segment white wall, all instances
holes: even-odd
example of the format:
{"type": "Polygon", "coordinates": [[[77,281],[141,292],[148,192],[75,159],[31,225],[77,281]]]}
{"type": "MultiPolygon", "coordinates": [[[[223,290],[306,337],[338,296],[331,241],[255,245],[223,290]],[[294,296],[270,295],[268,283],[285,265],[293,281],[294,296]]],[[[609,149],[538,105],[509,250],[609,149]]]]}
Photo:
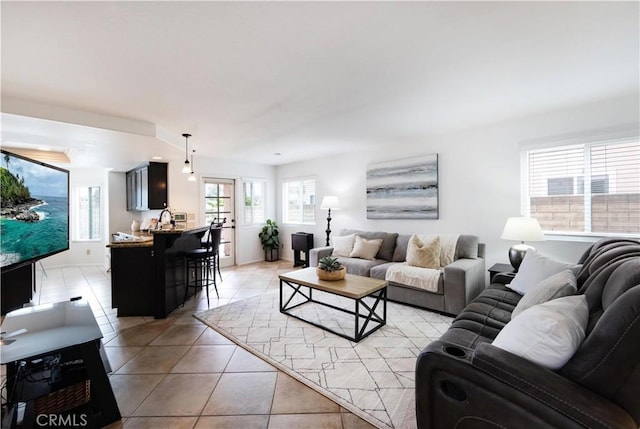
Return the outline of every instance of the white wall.
{"type": "Polygon", "coordinates": [[[70,174],[69,182],[70,194],[72,197],[76,187],[101,187],[102,209],[102,216],[104,220],[102,227],[102,240],[98,241],[77,241],[73,240],[75,231],[74,222],[73,197],[70,200],[70,239],[69,250],[41,260],[44,268],[48,268],[64,266],[97,265],[106,266],[106,262],[107,250],[105,246],[107,241],[108,231],[108,223],[106,220],[108,216],[109,182],[107,169],[93,169],[71,168],[67,166],[61,165],[64,168],[69,170],[70,174]]]}
{"type": "MultiPolygon", "coordinates": [[[[487,268],[498,261],[508,263],[507,250],[514,243],[499,239],[507,217],[520,215],[520,163],[519,142],[574,133],[587,134],[593,130],[637,123],[639,115],[638,95],[631,95],[572,108],[439,136],[423,136],[388,142],[386,146],[367,151],[280,166],[277,173],[278,186],[287,178],[316,175],[317,202],[325,195],[338,195],[342,210],[332,212],[331,230],[336,233],[342,228],[348,228],[406,233],[474,233],[487,245],[487,268]],[[366,218],[365,175],[367,164],[433,153],[439,154],[439,220],[371,220],[366,218]]],[[[282,225],[281,230],[284,237],[284,258],[292,259],[290,234],[297,231],[313,232],[316,246],[324,246],[327,212],[317,209],[316,226],[282,225]]],[[[541,251],[560,259],[575,261],[590,243],[563,241],[547,241],[532,244],[541,251]]],[[[278,208],[282,203],[278,197],[278,208]]],[[[282,219],[279,208],[278,219],[282,219]]]]}

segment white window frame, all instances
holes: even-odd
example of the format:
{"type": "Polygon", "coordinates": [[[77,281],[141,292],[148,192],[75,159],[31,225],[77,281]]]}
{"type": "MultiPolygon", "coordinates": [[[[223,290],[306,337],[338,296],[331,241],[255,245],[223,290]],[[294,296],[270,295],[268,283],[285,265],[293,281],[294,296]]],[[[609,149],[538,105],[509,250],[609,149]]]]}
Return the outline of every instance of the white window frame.
{"type": "MultiPolygon", "coordinates": [[[[317,204],[316,191],[315,191],[317,183],[315,176],[307,176],[305,177],[301,177],[285,179],[282,182],[282,223],[290,225],[316,225],[316,208],[317,204]],[[313,181],[314,190],[313,201],[309,201],[308,206],[314,206],[307,211],[313,216],[313,219],[305,221],[303,216],[300,222],[289,219],[288,203],[289,199],[288,188],[290,184],[298,183],[303,188],[306,181],[313,181]]],[[[302,195],[300,207],[301,210],[304,214],[304,195],[302,195]]]]}
{"type": "MultiPolygon", "coordinates": [[[[584,160],[583,189],[591,189],[591,168],[592,162],[590,158],[591,148],[608,144],[631,143],[640,141],[637,135],[600,137],[573,139],[569,141],[559,139],[555,142],[551,141],[532,143],[520,143],[521,159],[521,211],[524,216],[531,216],[529,176],[529,153],[547,149],[556,149],[576,147],[583,147],[584,160]]],[[[640,231],[633,233],[601,232],[592,232],[592,221],[591,204],[592,192],[577,193],[578,187],[575,182],[578,176],[574,180],[574,195],[584,195],[584,231],[556,231],[544,230],[549,239],[565,239],[579,241],[586,239],[593,240],[607,236],[640,238],[640,231]]],[[[609,191],[616,188],[616,177],[607,176],[609,191]]]]}
{"type": "MultiPolygon", "coordinates": [[[[103,230],[103,191],[101,186],[76,186],[73,191],[73,215],[74,219],[73,224],[73,241],[80,242],[97,242],[102,240],[103,230]],[[98,229],[96,236],[91,236],[91,231],[85,230],[82,224],[83,213],[80,206],[81,193],[84,191],[89,191],[92,189],[97,189],[98,191],[99,204],[97,210],[94,211],[97,213],[98,229]],[[83,236],[83,233],[86,233],[87,237],[83,236]]],[[[90,215],[88,229],[94,220],[93,216],[90,215]]]]}
{"type": "Polygon", "coordinates": [[[243,225],[261,225],[265,223],[266,219],[267,184],[267,180],[262,178],[242,178],[242,196],[243,200],[242,207],[242,221],[243,225]],[[247,221],[247,209],[246,200],[248,196],[246,192],[246,185],[251,185],[252,191],[251,197],[254,202],[253,191],[253,187],[256,183],[262,186],[262,219],[258,219],[253,215],[256,206],[252,203],[252,212],[250,221],[247,221]]]}

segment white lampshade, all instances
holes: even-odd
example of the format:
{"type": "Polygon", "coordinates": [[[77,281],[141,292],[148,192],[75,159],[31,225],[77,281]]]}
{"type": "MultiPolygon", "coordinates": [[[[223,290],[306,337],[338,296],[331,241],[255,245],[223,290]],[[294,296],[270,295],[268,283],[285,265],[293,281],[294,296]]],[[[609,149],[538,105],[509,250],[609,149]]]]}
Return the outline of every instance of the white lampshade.
{"type": "Polygon", "coordinates": [[[502,239],[509,240],[514,240],[523,242],[526,241],[544,241],[545,237],[543,232],[537,220],[538,219],[527,217],[510,217],[507,221],[501,236],[502,239]]]}
{"type": "Polygon", "coordinates": [[[338,196],[324,196],[320,208],[325,210],[329,209],[334,210],[339,210],[339,201],[337,197],[338,196]]]}

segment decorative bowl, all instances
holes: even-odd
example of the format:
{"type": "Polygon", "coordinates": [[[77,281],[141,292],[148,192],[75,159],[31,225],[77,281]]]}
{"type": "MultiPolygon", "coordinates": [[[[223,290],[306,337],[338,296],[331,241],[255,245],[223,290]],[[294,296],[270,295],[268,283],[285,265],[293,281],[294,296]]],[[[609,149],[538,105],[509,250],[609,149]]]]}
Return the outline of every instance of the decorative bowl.
{"type": "Polygon", "coordinates": [[[342,268],[336,271],[329,272],[316,267],[316,272],[319,279],[329,281],[335,281],[344,279],[346,272],[346,267],[343,266],[342,268]]]}

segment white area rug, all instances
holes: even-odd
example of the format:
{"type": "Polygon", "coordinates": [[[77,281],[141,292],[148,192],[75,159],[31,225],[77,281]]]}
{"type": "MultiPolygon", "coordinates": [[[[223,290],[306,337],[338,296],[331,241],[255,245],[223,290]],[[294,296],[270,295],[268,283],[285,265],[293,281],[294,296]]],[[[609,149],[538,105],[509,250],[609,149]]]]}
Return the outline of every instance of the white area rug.
{"type": "MultiPolygon", "coordinates": [[[[387,324],[358,343],[353,342],[279,312],[279,293],[272,292],[198,313],[194,316],[242,347],[338,403],[345,408],[379,428],[415,428],[414,377],[416,357],[427,344],[439,338],[448,328],[453,319],[442,315],[390,302],[387,306],[387,324]]],[[[307,317],[317,317],[319,322],[335,326],[348,326],[347,320],[339,312],[314,304],[306,304],[300,307],[307,317]]],[[[322,294],[321,300],[344,306],[349,303],[332,295],[322,294]]]]}

